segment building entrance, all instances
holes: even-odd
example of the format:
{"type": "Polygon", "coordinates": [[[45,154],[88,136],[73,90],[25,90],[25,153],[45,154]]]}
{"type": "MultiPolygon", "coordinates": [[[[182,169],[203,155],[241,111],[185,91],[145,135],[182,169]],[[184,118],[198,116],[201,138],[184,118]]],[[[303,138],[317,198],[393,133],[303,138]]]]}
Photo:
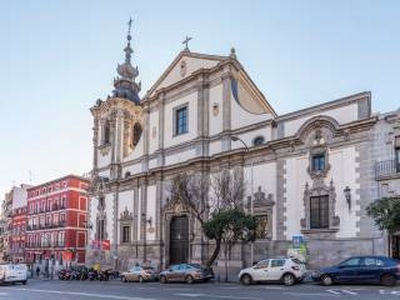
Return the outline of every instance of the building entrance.
{"type": "Polygon", "coordinates": [[[172,218],[170,225],[170,264],[186,263],[188,259],[189,241],[189,232],[188,228],[189,224],[187,216],[178,216],[172,218]]]}

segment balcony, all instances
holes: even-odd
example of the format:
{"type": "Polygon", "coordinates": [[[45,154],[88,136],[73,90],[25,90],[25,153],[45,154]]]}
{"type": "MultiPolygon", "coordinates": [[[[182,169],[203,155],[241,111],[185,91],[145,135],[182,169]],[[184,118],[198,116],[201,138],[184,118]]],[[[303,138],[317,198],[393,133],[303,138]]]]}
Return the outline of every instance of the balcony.
{"type": "Polygon", "coordinates": [[[400,163],[397,161],[393,159],[394,160],[391,160],[376,162],[375,167],[375,176],[376,180],[384,180],[400,178],[400,163]]]}

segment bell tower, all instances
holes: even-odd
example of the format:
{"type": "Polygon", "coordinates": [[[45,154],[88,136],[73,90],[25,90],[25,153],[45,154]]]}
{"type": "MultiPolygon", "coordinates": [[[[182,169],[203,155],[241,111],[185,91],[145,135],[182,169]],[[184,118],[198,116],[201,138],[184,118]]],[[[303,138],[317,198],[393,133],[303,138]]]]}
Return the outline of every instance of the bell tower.
{"type": "Polygon", "coordinates": [[[125,55],[125,59],[123,63],[118,65],[116,70],[118,75],[114,79],[114,88],[111,95],[107,96],[105,100],[98,99],[95,106],[90,109],[94,118],[93,135],[93,144],[94,148],[93,159],[93,176],[98,175],[113,180],[121,178],[121,164],[125,158],[135,149],[142,135],[143,121],[143,111],[139,94],[141,87],[141,82],[136,82],[136,79],[139,74],[138,67],[134,67],[131,62],[133,51],[131,45],[132,38],[131,34],[132,20],[131,18],[128,23],[127,44],[124,49],[125,55]]]}

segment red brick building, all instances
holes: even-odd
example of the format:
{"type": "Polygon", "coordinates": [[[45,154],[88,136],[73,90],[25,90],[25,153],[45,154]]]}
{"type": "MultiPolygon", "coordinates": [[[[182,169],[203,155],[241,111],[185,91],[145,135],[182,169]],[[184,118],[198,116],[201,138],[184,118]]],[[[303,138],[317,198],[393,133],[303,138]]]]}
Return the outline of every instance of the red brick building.
{"type": "Polygon", "coordinates": [[[25,261],[25,245],[26,231],[27,213],[26,206],[22,206],[24,207],[15,208],[12,213],[11,222],[11,234],[9,238],[10,248],[10,260],[15,263],[25,261]]]}
{"type": "Polygon", "coordinates": [[[87,223],[88,203],[87,191],[89,184],[89,180],[79,176],[70,175],[39,185],[32,187],[28,189],[27,208],[27,224],[25,257],[27,262],[36,263],[48,259],[54,259],[55,264],[65,264],[74,262],[81,263],[85,263],[85,252],[87,236],[86,221],[87,223]]]}

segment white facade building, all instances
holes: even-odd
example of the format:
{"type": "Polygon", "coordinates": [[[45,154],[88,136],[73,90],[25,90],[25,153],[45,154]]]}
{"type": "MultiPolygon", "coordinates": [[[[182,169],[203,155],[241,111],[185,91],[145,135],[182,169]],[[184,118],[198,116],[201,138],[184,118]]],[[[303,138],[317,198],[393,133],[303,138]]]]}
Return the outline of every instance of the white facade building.
{"type": "Polygon", "coordinates": [[[193,224],[193,218],[170,198],[168,187],[174,174],[185,172],[200,172],[207,174],[226,168],[239,167],[243,172],[248,194],[253,200],[254,210],[265,226],[265,234],[256,241],[251,250],[249,245],[235,248],[231,258],[231,265],[241,267],[271,255],[286,255],[293,237],[301,235],[307,243],[309,263],[314,266],[330,263],[352,254],[386,254],[387,242],[382,234],[376,230],[366,213],[365,207],[378,197],[368,186],[375,181],[374,162],[371,158],[371,130],[379,119],[371,113],[371,97],[368,91],[284,115],[278,116],[237,59],[233,49],[229,56],[208,55],[191,52],[187,49],[181,52],[142,99],[139,98],[140,84],[135,81],[139,70],[131,65],[130,35],[128,37],[125,62],[117,68],[119,76],[115,81],[113,95],[98,101],[91,109],[94,118],[92,194],[90,204],[91,240],[111,241],[111,251],[102,249],[89,251],[88,262],[118,263],[121,269],[136,262],[146,262],[164,267],[181,259],[205,263],[212,246],[193,224]],[[183,256],[174,252],[177,247],[185,252],[183,256]],[[174,238],[175,234],[182,237],[180,241],[174,238]]]}

